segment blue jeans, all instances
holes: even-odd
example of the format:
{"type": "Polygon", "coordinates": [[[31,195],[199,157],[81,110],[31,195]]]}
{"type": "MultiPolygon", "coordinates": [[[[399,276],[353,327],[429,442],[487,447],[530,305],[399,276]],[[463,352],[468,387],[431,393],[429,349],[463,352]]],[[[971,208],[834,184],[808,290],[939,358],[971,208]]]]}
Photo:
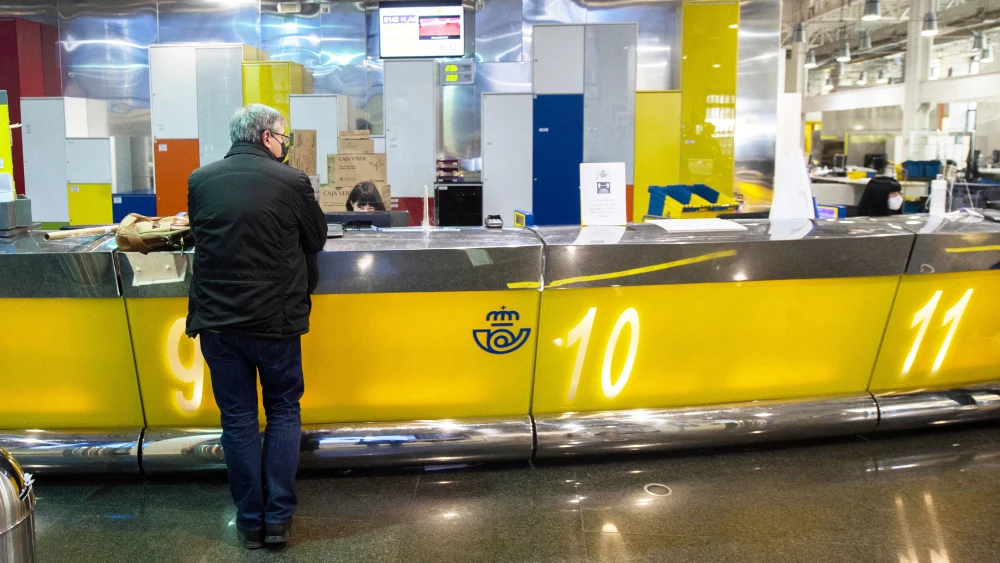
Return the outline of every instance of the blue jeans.
{"type": "Polygon", "coordinates": [[[297,498],[294,491],[294,481],[298,466],[301,432],[300,399],[304,390],[300,338],[272,339],[253,337],[230,333],[205,331],[200,334],[202,352],[210,370],[215,399],[221,411],[222,442],[232,496],[237,508],[237,523],[246,530],[261,529],[263,523],[282,524],[290,521],[297,507],[297,498]],[[267,423],[262,448],[258,417],[257,376],[259,372],[267,423]]]}

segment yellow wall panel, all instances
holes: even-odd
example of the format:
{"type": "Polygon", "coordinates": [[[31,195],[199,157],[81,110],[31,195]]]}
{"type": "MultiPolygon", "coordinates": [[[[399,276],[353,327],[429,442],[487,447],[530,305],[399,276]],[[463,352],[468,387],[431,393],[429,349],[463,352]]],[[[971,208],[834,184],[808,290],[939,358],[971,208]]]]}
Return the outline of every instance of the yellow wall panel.
{"type": "Polygon", "coordinates": [[[902,278],[871,385],[872,392],[913,390],[929,388],[949,388],[1000,378],[1000,297],[1000,270],[946,274],[907,275],[902,278]]]}
{"type": "Polygon", "coordinates": [[[0,429],[89,429],[143,426],[143,417],[123,300],[119,298],[67,299],[22,299],[0,298],[0,307],[6,324],[24,329],[0,339],[0,372],[5,382],[5,391],[0,394],[0,429]]]}
{"type": "Polygon", "coordinates": [[[734,195],[734,143],[738,48],[739,7],[738,3],[685,3],[682,8],[681,90],[682,94],[682,138],[680,170],[680,182],[684,184],[705,184],[728,196],[734,195]]]}
{"type": "Polygon", "coordinates": [[[70,225],[109,224],[113,223],[112,192],[111,184],[67,184],[70,225]]]}
{"type": "MultiPolygon", "coordinates": [[[[306,391],[302,401],[303,423],[407,420],[528,415],[539,292],[531,291],[314,295],[310,333],[302,339],[306,391]],[[482,349],[477,341],[489,345],[483,333],[477,338],[473,331],[493,329],[487,317],[493,311],[517,311],[518,317],[510,328],[521,341],[515,350],[499,355],[482,349]]],[[[213,398],[209,373],[195,343],[183,335],[187,298],[135,299],[128,301],[129,318],[142,321],[144,330],[132,333],[136,362],[149,426],[219,426],[219,413],[213,398]]]]}
{"type": "Polygon", "coordinates": [[[5,91],[0,90],[0,173],[6,173],[11,175],[11,180],[13,183],[13,170],[12,149],[9,125],[9,120],[8,99],[5,91]]]}
{"type": "Polygon", "coordinates": [[[649,199],[648,187],[652,185],[667,185],[679,183],[679,172],[681,137],[680,133],[681,117],[681,93],[677,91],[636,92],[635,159],[633,220],[639,223],[647,212],[649,199]]]}
{"type": "Polygon", "coordinates": [[[290,112],[290,95],[311,92],[311,74],[307,80],[304,76],[308,71],[301,65],[287,61],[255,61],[243,63],[243,88],[244,104],[257,103],[267,105],[276,109],[284,116],[291,131],[290,112]],[[306,87],[308,82],[308,91],[306,87]]]}
{"type": "Polygon", "coordinates": [[[866,391],[899,280],[894,277],[825,279],[557,290],[543,291],[535,379],[533,412],[542,414],[604,410],[681,407],[756,400],[810,398],[866,391]]]}

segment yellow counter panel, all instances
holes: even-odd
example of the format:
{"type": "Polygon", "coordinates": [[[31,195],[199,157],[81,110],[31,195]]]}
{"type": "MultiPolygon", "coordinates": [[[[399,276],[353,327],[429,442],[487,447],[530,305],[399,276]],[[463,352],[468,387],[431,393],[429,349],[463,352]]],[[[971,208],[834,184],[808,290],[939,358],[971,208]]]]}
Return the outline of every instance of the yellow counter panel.
{"type": "Polygon", "coordinates": [[[143,417],[123,300],[119,298],[67,299],[40,299],[0,298],[0,307],[5,322],[19,330],[0,339],[0,371],[6,379],[5,392],[0,394],[0,429],[22,429],[35,428],[47,430],[89,428],[143,427],[143,417]]]}
{"type": "Polygon", "coordinates": [[[549,413],[675,407],[758,400],[820,397],[865,391],[900,277],[890,277],[690,284],[545,291],[542,297],[533,412],[549,413]]]}
{"type": "MultiPolygon", "coordinates": [[[[303,424],[513,416],[528,416],[539,292],[525,291],[468,292],[314,295],[310,333],[303,338],[304,396],[302,400],[303,424]],[[510,317],[510,327],[493,327],[508,312],[516,312],[517,318],[510,317]],[[512,330],[514,342],[506,346],[499,331],[512,330]]],[[[141,319],[148,330],[132,332],[136,363],[150,427],[219,426],[219,413],[212,396],[210,376],[200,353],[183,333],[188,299],[180,298],[128,299],[128,314],[133,323],[141,319]]]]}
{"type": "Polygon", "coordinates": [[[1000,270],[939,274],[906,275],[902,278],[870,388],[873,393],[910,390],[959,387],[966,384],[1000,379],[1000,270]]]}

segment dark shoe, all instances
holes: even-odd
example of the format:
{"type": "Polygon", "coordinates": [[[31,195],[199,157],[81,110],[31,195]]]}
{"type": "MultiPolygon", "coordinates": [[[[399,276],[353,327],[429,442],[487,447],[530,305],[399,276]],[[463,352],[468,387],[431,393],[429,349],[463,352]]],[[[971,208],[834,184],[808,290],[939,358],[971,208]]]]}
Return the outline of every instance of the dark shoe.
{"type": "Polygon", "coordinates": [[[283,544],[289,542],[291,524],[290,523],[278,524],[271,524],[265,523],[264,530],[264,543],[271,544],[283,544]]]}
{"type": "Polygon", "coordinates": [[[242,539],[242,543],[243,547],[249,550],[259,549],[264,546],[261,539],[262,535],[262,530],[259,529],[255,530],[247,530],[239,526],[237,526],[242,539]]]}

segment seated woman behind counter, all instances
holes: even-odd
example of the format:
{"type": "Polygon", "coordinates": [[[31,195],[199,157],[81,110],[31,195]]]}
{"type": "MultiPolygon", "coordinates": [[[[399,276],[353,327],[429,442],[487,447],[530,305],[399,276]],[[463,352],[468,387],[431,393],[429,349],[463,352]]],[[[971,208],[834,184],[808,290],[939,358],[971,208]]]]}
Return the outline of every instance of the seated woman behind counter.
{"type": "Polygon", "coordinates": [[[896,179],[885,176],[877,176],[869,181],[860,200],[857,211],[858,216],[880,217],[896,214],[901,214],[904,201],[900,184],[896,179]]]}
{"type": "Polygon", "coordinates": [[[370,181],[362,181],[355,185],[348,197],[346,205],[347,210],[352,212],[357,211],[385,211],[386,209],[378,190],[374,183],[370,181]]]}

